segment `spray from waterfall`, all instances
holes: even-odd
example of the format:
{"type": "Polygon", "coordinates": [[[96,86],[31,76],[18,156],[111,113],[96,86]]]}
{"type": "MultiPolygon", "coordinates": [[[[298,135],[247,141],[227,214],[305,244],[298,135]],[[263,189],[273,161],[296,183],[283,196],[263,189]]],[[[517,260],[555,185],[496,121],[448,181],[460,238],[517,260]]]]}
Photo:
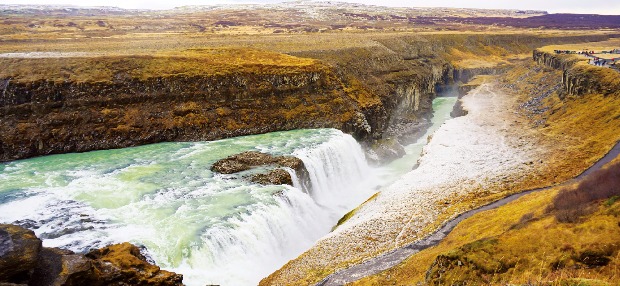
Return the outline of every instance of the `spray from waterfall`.
{"type": "Polygon", "coordinates": [[[258,281],[307,249],[319,238],[328,233],[342,215],[372,195],[372,171],[366,163],[361,147],[351,136],[334,129],[290,131],[196,143],[164,143],[132,148],[50,156],[8,164],[2,172],[3,182],[0,186],[0,222],[25,222],[41,237],[46,237],[43,245],[85,251],[92,247],[127,241],[146,246],[150,255],[162,268],[184,274],[186,285],[256,285],[258,281]],[[248,150],[256,150],[277,155],[294,155],[303,160],[308,172],[287,170],[292,176],[294,186],[261,186],[244,179],[249,174],[231,175],[213,174],[210,165],[221,158],[248,150]]]}

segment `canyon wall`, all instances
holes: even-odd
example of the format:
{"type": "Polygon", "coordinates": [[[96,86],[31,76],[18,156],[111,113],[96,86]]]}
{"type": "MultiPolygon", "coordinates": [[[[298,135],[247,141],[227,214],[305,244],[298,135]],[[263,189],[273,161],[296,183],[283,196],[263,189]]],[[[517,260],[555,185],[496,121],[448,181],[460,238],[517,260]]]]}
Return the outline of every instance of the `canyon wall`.
{"type": "Polygon", "coordinates": [[[608,68],[600,68],[587,64],[586,60],[579,60],[573,55],[556,54],[538,50],[534,50],[533,55],[533,59],[539,64],[562,71],[562,85],[563,93],[561,96],[571,95],[569,96],[582,96],[588,94],[600,94],[604,95],[617,94],[620,90],[620,82],[617,81],[618,71],[608,68]]]}
{"type": "Polygon", "coordinates": [[[288,70],[280,67],[277,72],[238,72],[220,75],[188,76],[183,75],[157,76],[145,79],[132,78],[106,82],[53,81],[44,79],[33,81],[21,81],[8,78],[0,80],[0,127],[3,131],[0,135],[0,161],[4,161],[49,154],[127,147],[165,141],[213,140],[229,137],[301,128],[331,127],[350,131],[363,137],[367,131],[358,105],[348,95],[339,79],[325,66],[318,64],[300,70],[288,70]]]}
{"type": "Polygon", "coordinates": [[[415,124],[422,118],[431,116],[431,104],[437,86],[481,73],[493,72],[494,68],[454,66],[455,52],[484,58],[490,49],[499,56],[523,52],[548,43],[604,40],[609,37],[602,35],[563,37],[546,37],[529,35],[427,35],[398,34],[369,36],[360,47],[335,48],[328,50],[299,50],[288,52],[291,56],[269,52],[216,50],[203,65],[200,58],[183,57],[114,56],[50,59],[27,58],[19,59],[0,59],[5,68],[0,75],[0,162],[50,154],[128,147],[166,141],[214,140],[228,137],[302,128],[337,128],[354,135],[358,140],[371,141],[391,136],[397,132],[386,132],[394,123],[403,121],[415,124]],[[209,68],[213,62],[227,57],[232,62],[209,68]],[[239,59],[252,59],[238,64],[239,59]]]}

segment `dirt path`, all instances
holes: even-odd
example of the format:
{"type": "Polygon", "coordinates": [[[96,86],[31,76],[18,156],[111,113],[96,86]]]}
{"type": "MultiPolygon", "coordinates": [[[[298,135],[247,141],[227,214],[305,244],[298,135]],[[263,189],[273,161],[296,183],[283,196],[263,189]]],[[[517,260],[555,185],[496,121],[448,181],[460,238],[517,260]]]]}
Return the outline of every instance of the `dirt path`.
{"type": "MultiPolygon", "coordinates": [[[[410,256],[425,249],[436,245],[442,240],[462,221],[478,213],[496,208],[507,204],[523,196],[531,193],[550,189],[555,186],[548,187],[530,190],[515,194],[494,202],[466,212],[443,225],[440,229],[425,238],[371,259],[332,274],[328,276],[317,284],[318,286],[341,285],[352,282],[388,269],[400,263],[410,256]]],[[[573,179],[566,181],[562,185],[571,183],[601,168],[612,160],[620,155],[620,140],[607,154],[596,163],[578,176],[573,179]]]]}

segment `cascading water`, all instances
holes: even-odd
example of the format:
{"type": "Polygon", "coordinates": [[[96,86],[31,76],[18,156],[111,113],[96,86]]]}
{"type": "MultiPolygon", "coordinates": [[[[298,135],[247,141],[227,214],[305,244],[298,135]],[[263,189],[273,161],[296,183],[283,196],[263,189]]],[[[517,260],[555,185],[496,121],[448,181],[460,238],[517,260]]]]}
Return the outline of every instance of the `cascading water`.
{"type": "Polygon", "coordinates": [[[295,151],[294,155],[302,160],[309,173],[311,185],[311,195],[316,202],[320,205],[329,207],[331,209],[340,209],[350,207],[350,201],[359,201],[367,198],[368,193],[360,192],[355,191],[361,186],[372,186],[376,179],[372,175],[373,173],[367,163],[362,150],[359,144],[349,136],[342,136],[333,139],[326,143],[314,148],[306,148],[295,151]]]}
{"type": "Polygon", "coordinates": [[[280,132],[201,143],[165,143],[132,148],[50,156],[8,163],[0,166],[0,222],[17,223],[32,229],[44,240],[44,245],[61,247],[80,252],[118,242],[128,241],[146,246],[153,259],[164,268],[184,274],[186,285],[252,285],[311,246],[319,237],[327,233],[341,216],[371,195],[376,184],[371,168],[367,165],[361,148],[352,137],[332,129],[280,132]],[[294,186],[260,186],[243,179],[254,171],[233,175],[214,174],[209,169],[215,160],[248,150],[256,150],[277,155],[294,155],[303,160],[306,166],[311,187],[306,190],[298,179],[294,186]]]}
{"type": "MultiPolygon", "coordinates": [[[[161,267],[183,274],[186,285],[252,285],[310,247],[317,239],[326,234],[342,215],[372,195],[380,184],[387,184],[410,170],[417,160],[426,141],[426,134],[417,142],[406,147],[407,156],[379,169],[367,166],[360,146],[352,137],[334,129],[317,129],[279,132],[207,142],[187,143],[164,143],[131,148],[49,156],[0,164],[0,223],[18,223],[35,231],[44,241],[44,246],[61,247],[81,252],[115,243],[128,241],[147,247],[150,255],[161,267]],[[294,155],[303,160],[307,169],[309,185],[293,176],[294,186],[263,186],[251,183],[245,178],[255,171],[249,171],[234,175],[213,174],[210,170],[212,164],[223,157],[251,150],[278,155],[294,155]]],[[[442,97],[433,102],[434,116],[427,134],[431,134],[448,118],[456,97],[442,97]]]]}

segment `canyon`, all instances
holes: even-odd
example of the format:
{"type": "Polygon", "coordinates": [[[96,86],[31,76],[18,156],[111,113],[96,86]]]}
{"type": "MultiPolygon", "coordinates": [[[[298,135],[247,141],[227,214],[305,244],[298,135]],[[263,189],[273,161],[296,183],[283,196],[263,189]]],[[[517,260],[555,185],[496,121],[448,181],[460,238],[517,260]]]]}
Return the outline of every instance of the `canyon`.
{"type": "MultiPolygon", "coordinates": [[[[325,50],[299,50],[285,54],[247,49],[213,48],[181,51],[180,55],[64,57],[46,56],[39,58],[0,56],[0,64],[9,67],[0,72],[2,92],[0,99],[3,132],[0,148],[0,160],[7,161],[42,155],[126,147],[165,141],[213,140],[237,136],[303,128],[336,128],[352,134],[359,140],[369,142],[394,136],[396,131],[389,129],[401,122],[416,124],[431,114],[430,105],[436,86],[470,78],[475,74],[493,72],[490,68],[470,68],[465,61],[459,66],[458,58],[465,55],[493,61],[502,54],[521,53],[548,43],[603,40],[609,37],[605,35],[546,37],[531,35],[464,35],[401,36],[378,36],[366,39],[358,46],[325,50]],[[496,55],[485,55],[485,45],[494,46],[496,55]],[[449,60],[456,57],[456,68],[449,60]],[[239,59],[234,62],[226,62],[230,58],[239,59]]],[[[265,41],[259,38],[257,45],[265,41]]]]}

